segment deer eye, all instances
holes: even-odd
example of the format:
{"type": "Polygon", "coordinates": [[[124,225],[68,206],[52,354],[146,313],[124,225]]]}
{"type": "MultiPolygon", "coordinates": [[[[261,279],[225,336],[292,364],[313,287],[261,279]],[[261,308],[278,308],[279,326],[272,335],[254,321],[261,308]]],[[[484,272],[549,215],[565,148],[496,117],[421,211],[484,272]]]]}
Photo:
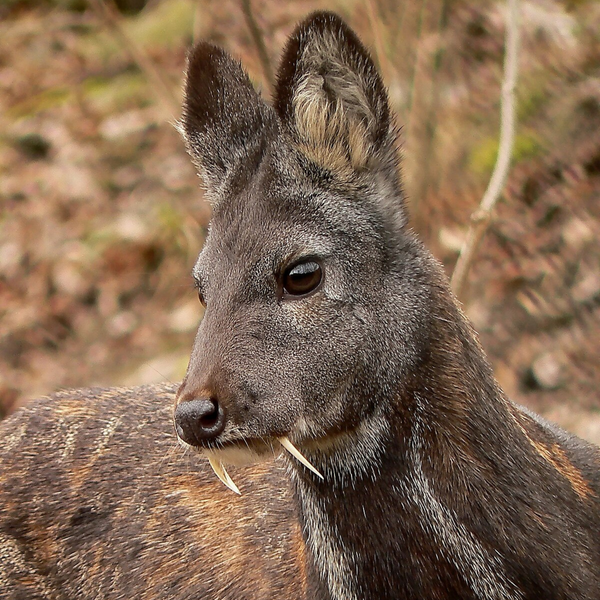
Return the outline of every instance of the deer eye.
{"type": "Polygon", "coordinates": [[[202,306],[206,307],[206,301],[204,295],[203,289],[202,282],[200,279],[195,277],[195,279],[194,283],[198,296],[198,298],[202,306]]]}
{"type": "Polygon", "coordinates": [[[284,296],[293,297],[299,297],[304,296],[316,290],[319,286],[322,280],[323,275],[321,265],[313,260],[296,264],[288,269],[285,273],[283,279],[283,290],[284,296]]]}

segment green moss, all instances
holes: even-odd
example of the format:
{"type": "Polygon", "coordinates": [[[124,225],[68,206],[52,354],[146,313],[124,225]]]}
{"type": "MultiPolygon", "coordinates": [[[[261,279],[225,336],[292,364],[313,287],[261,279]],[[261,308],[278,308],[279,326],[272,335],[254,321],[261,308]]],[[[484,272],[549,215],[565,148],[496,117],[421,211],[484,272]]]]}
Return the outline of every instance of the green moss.
{"type": "MultiPolygon", "coordinates": [[[[146,105],[155,98],[149,92],[145,77],[139,71],[129,71],[110,78],[102,77],[90,77],[81,84],[84,100],[89,101],[95,110],[106,113],[134,106],[146,105]]],[[[75,98],[75,88],[63,86],[57,86],[43,91],[11,107],[6,113],[9,118],[16,119],[29,116],[67,104],[75,98]]]]}
{"type": "MultiPolygon", "coordinates": [[[[497,159],[499,141],[497,137],[491,137],[486,138],[477,146],[472,151],[469,158],[469,167],[471,171],[478,175],[490,176],[497,159]]],[[[514,142],[512,156],[513,163],[528,159],[539,155],[542,149],[539,139],[533,133],[527,132],[523,132],[516,136],[514,142]]]]}
{"type": "Polygon", "coordinates": [[[82,56],[92,63],[107,63],[112,57],[116,55],[128,57],[129,56],[117,41],[112,33],[104,27],[81,37],[79,48],[82,56]]]}
{"type": "Polygon", "coordinates": [[[60,106],[71,100],[73,93],[72,89],[62,86],[57,86],[46,90],[27,99],[13,106],[7,110],[7,115],[11,120],[36,114],[43,111],[60,106]]]}
{"type": "Polygon", "coordinates": [[[543,150],[540,142],[537,136],[529,132],[525,132],[516,136],[513,151],[513,162],[518,162],[532,158],[539,155],[543,150]]]}
{"type": "Polygon", "coordinates": [[[524,122],[533,117],[541,110],[550,98],[550,94],[547,87],[544,82],[541,82],[527,89],[521,89],[517,88],[517,118],[519,122],[524,122]]]}
{"type": "Polygon", "coordinates": [[[498,140],[496,136],[491,136],[486,138],[476,146],[472,150],[469,157],[469,169],[476,174],[483,175],[489,175],[493,169],[496,160],[498,149],[498,140]]]}
{"type": "MultiPolygon", "coordinates": [[[[191,39],[194,18],[195,4],[190,0],[172,0],[166,2],[157,3],[152,9],[147,8],[135,16],[120,19],[120,23],[128,37],[143,51],[149,47],[162,46],[175,46],[183,44],[187,38],[191,39]]],[[[113,33],[103,26],[102,28],[81,37],[80,52],[88,60],[94,63],[106,64],[118,59],[125,63],[130,60],[130,55],[113,33]]]]}
{"type": "MultiPolygon", "coordinates": [[[[194,19],[195,5],[191,0],[171,0],[167,2],[158,3],[151,9],[147,8],[134,16],[121,18],[120,23],[128,37],[138,46],[142,49],[152,46],[172,46],[179,45],[187,38],[191,38],[194,19]]],[[[81,51],[88,59],[96,61],[107,62],[116,55],[130,56],[112,32],[104,27],[82,40],[81,51]]]]}
{"type": "Polygon", "coordinates": [[[107,227],[103,227],[98,229],[91,229],[86,235],[82,236],[82,242],[90,257],[96,259],[108,247],[117,243],[119,239],[113,228],[107,227]]]}
{"type": "Polygon", "coordinates": [[[90,102],[95,109],[105,113],[129,107],[147,103],[152,96],[148,93],[147,81],[141,72],[126,72],[110,78],[100,77],[88,78],[82,83],[84,99],[90,102]]]}
{"type": "Polygon", "coordinates": [[[135,17],[127,20],[125,24],[125,29],[137,43],[143,46],[152,45],[172,45],[180,42],[187,37],[191,37],[194,17],[194,3],[189,0],[172,0],[168,2],[157,3],[153,9],[143,11],[135,17]]]}

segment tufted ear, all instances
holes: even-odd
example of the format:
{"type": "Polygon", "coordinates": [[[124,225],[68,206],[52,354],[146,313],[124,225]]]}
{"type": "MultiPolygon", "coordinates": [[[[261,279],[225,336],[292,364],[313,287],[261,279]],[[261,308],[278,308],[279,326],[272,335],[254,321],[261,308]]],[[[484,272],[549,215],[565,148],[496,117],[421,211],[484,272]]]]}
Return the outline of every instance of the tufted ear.
{"type": "Polygon", "coordinates": [[[269,139],[277,130],[277,119],[273,111],[256,92],[242,66],[222,49],[202,41],[190,53],[187,64],[183,112],[179,127],[187,146],[188,151],[194,161],[205,184],[210,201],[216,203],[227,188],[242,184],[255,172],[269,139]]]}
{"type": "Polygon", "coordinates": [[[372,171],[380,166],[395,163],[395,135],[392,127],[386,91],[372,59],[353,31],[336,14],[319,12],[312,15],[300,24],[289,39],[280,67],[275,97],[275,108],[301,153],[312,163],[342,181],[354,179],[364,171],[372,171]]]}

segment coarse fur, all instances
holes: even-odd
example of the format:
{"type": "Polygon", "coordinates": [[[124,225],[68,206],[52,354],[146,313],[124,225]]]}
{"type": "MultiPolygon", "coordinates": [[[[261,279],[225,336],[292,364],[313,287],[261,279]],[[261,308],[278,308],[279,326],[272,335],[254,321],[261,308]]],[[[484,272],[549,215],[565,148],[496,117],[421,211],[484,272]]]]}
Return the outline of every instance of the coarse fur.
{"type": "Polygon", "coordinates": [[[600,596],[600,451],[509,401],[498,386],[474,332],[450,292],[442,269],[409,229],[398,176],[395,129],[382,82],[368,54],[353,32],[334,14],[317,12],[298,26],[284,52],[272,106],[255,92],[240,64],[219,48],[201,42],[189,56],[181,130],[214,209],[210,229],[193,274],[206,306],[185,378],[178,390],[173,385],[64,392],[32,404],[0,424],[0,595],[3,600],[173,599],[408,600],[598,600],[600,596]],[[181,415],[197,402],[217,408],[223,426],[177,444],[172,422],[174,405],[177,430],[183,438],[181,415]],[[318,265],[323,277],[311,293],[294,297],[285,290],[286,273],[296,264],[318,265]],[[205,456],[224,463],[254,464],[227,468],[243,495],[233,495],[211,474],[205,456]],[[291,457],[281,455],[278,439],[286,436],[324,476],[323,480],[291,457]]]}

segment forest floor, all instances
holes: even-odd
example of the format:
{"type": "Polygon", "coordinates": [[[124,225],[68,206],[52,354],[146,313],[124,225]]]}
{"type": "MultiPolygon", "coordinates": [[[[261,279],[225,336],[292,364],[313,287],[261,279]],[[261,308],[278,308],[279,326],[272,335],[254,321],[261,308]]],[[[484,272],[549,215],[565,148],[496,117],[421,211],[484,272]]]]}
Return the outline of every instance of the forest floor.
{"type": "MultiPolygon", "coordinates": [[[[181,379],[201,313],[189,274],[204,237],[210,213],[173,122],[179,117],[181,80],[186,52],[194,38],[207,38],[237,54],[267,98],[271,91],[239,1],[162,0],[130,2],[131,14],[116,13],[113,21],[94,2],[9,0],[0,7],[0,412],[7,413],[29,398],[67,387],[132,384],[181,379]],[[154,65],[162,83],[154,81],[144,62],[154,65]]],[[[513,165],[506,189],[472,269],[462,300],[502,385],[513,399],[600,444],[600,4],[596,1],[522,1],[522,45],[517,93],[519,121],[513,165]]],[[[504,27],[502,3],[440,0],[427,2],[301,0],[293,3],[255,0],[254,15],[273,66],[294,23],[315,8],[337,9],[372,49],[385,78],[402,133],[403,175],[415,227],[450,275],[471,215],[483,195],[496,157],[504,27]]]]}

